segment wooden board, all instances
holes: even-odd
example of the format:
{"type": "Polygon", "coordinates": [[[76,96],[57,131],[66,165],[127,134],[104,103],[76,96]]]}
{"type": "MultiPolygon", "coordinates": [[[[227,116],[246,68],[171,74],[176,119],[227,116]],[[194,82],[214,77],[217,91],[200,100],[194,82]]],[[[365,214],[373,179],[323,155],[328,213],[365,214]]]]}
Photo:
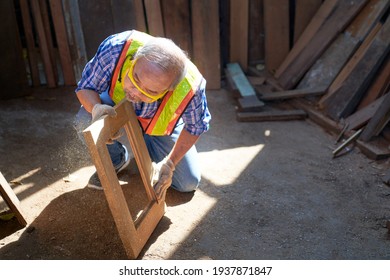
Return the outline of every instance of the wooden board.
{"type": "Polygon", "coordinates": [[[360,128],[368,122],[373,116],[378,109],[384,99],[384,95],[368,105],[352,114],[345,119],[345,123],[348,124],[348,130],[355,130],[360,128]]]}
{"type": "Polygon", "coordinates": [[[102,184],[106,198],[112,214],[121,239],[124,245],[128,258],[135,259],[139,254],[164,214],[165,208],[165,193],[162,201],[158,202],[153,188],[151,184],[152,172],[152,162],[145,143],[141,129],[132,106],[128,101],[124,100],[115,107],[117,114],[115,118],[107,116],[95,122],[83,132],[100,180],[102,184]],[[107,149],[106,141],[124,126],[128,138],[140,173],[149,202],[145,207],[142,214],[134,221],[131,214],[107,149]]]}
{"type": "Polygon", "coordinates": [[[311,1],[303,0],[295,0],[295,4],[294,27],[294,42],[296,42],[299,38],[310,22],[312,20],[314,15],[316,14],[322,3],[322,0],[309,0],[311,1]]]}
{"type": "Polygon", "coordinates": [[[206,85],[207,89],[219,89],[221,86],[220,47],[219,34],[219,9],[218,0],[199,0],[195,1],[192,1],[191,12],[192,10],[192,31],[193,53],[193,61],[207,81],[206,85]]]}
{"type": "Polygon", "coordinates": [[[390,94],[386,94],[378,109],[377,109],[372,117],[367,124],[359,138],[361,140],[366,142],[370,140],[373,136],[377,136],[383,129],[386,126],[390,119],[390,94]]]}
{"type": "Polygon", "coordinates": [[[333,11],[321,26],[309,42],[288,66],[284,72],[278,77],[278,79],[282,87],[286,89],[290,89],[297,85],[297,84],[305,74],[327,48],[330,44],[340,33],[355,16],[368,0],[354,0],[352,1],[339,1],[333,11]]]}
{"type": "Polygon", "coordinates": [[[38,58],[35,45],[33,30],[32,21],[31,22],[30,12],[27,0],[19,0],[21,12],[24,31],[27,48],[29,65],[31,78],[33,86],[38,86],[41,84],[39,75],[38,64],[38,58]]]}
{"type": "Polygon", "coordinates": [[[365,107],[372,102],[382,96],[386,91],[390,84],[390,55],[388,55],[387,59],[384,63],[379,71],[379,74],[376,76],[374,81],[370,86],[367,92],[362,100],[359,104],[357,108],[357,110],[358,110],[365,107]]]}
{"type": "Polygon", "coordinates": [[[261,101],[259,100],[257,96],[253,95],[254,96],[250,96],[239,98],[238,101],[238,106],[237,110],[240,112],[250,112],[261,111],[263,106],[266,105],[261,101]]]}
{"type": "Polygon", "coordinates": [[[192,44],[191,31],[190,10],[189,1],[185,0],[165,0],[161,2],[163,14],[163,18],[165,30],[165,36],[171,39],[181,48],[188,53],[191,58],[192,56],[192,44]]]}
{"type": "Polygon", "coordinates": [[[289,0],[264,0],[264,18],[265,40],[265,64],[266,68],[270,73],[274,73],[288,55],[290,48],[289,4],[289,0]]]}
{"type": "Polygon", "coordinates": [[[154,0],[144,0],[145,12],[146,16],[147,26],[148,33],[152,35],[153,36],[161,37],[165,37],[164,25],[162,15],[161,4],[159,0],[158,1],[154,0]]]}
{"type": "Polygon", "coordinates": [[[234,63],[235,62],[239,63],[243,71],[247,71],[248,63],[248,33],[249,11],[249,0],[244,0],[238,1],[234,0],[230,0],[230,42],[229,46],[230,48],[229,61],[234,63]]]}
{"type": "Polygon", "coordinates": [[[248,63],[252,63],[264,62],[264,15],[263,0],[249,0],[249,25],[248,38],[249,42],[248,51],[248,63]]]}
{"type": "Polygon", "coordinates": [[[246,77],[238,63],[229,63],[226,65],[226,69],[232,81],[242,97],[257,95],[254,89],[246,77]]]}
{"type": "Polygon", "coordinates": [[[326,91],[323,89],[295,89],[297,90],[282,91],[267,93],[263,93],[261,94],[260,99],[265,101],[278,100],[282,100],[287,99],[304,97],[313,96],[323,95],[326,91]]]}
{"type": "Polygon", "coordinates": [[[73,70],[72,63],[67,35],[66,31],[65,22],[62,6],[62,0],[49,0],[50,6],[50,10],[51,10],[56,39],[57,43],[64,81],[64,85],[75,85],[76,83],[73,70]]]}
{"type": "Polygon", "coordinates": [[[328,115],[334,119],[338,119],[349,116],[356,108],[368,87],[383,61],[387,56],[390,50],[390,19],[389,17],[381,29],[375,36],[373,40],[367,44],[363,51],[359,53],[354,66],[345,80],[337,90],[333,93],[331,97],[327,99],[326,106],[326,111],[328,115]]]}
{"type": "Polygon", "coordinates": [[[237,115],[237,120],[241,122],[248,122],[271,121],[281,121],[298,120],[305,119],[307,115],[303,110],[265,110],[267,111],[257,112],[237,112],[236,117],[237,115]]]}
{"type": "Polygon", "coordinates": [[[20,206],[20,203],[17,197],[10,186],[9,185],[7,181],[4,177],[2,173],[0,171],[0,194],[10,209],[15,215],[18,221],[22,226],[26,226],[27,222],[24,217],[23,212],[20,206]]]}

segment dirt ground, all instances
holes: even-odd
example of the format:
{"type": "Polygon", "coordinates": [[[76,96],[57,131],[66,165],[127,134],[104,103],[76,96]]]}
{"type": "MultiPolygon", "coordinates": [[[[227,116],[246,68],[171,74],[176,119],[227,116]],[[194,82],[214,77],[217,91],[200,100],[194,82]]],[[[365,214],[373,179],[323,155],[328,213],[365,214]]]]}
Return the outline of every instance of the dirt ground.
{"type": "MultiPolygon", "coordinates": [[[[195,193],[183,194],[170,189],[167,194],[166,212],[138,259],[299,259],[390,259],[390,242],[386,222],[390,220],[390,187],[381,181],[389,166],[389,161],[371,161],[356,149],[343,156],[332,159],[332,151],[335,147],[335,137],[309,121],[238,123],[235,118],[235,102],[229,91],[208,91],[208,101],[213,118],[210,131],[203,136],[197,145],[203,168],[203,179],[199,188],[195,193]]],[[[79,106],[71,87],[52,90],[38,89],[29,97],[0,101],[0,170],[19,198],[29,224],[21,230],[15,219],[0,222],[0,259],[127,259],[103,192],[84,188],[94,169],[87,150],[79,141],[72,127],[72,120],[79,106]]],[[[143,195],[137,166],[133,160],[129,168],[119,177],[134,217],[142,208],[143,195]]],[[[6,209],[4,201],[0,200],[0,211],[6,209]]]]}

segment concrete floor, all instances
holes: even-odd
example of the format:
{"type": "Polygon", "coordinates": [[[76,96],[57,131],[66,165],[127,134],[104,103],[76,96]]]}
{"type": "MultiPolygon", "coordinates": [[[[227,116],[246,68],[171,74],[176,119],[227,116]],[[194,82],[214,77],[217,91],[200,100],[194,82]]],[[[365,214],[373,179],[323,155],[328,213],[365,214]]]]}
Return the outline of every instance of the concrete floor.
{"type": "MultiPolygon", "coordinates": [[[[140,255],[139,259],[384,259],[390,259],[389,237],[386,222],[390,220],[390,188],[380,180],[389,167],[388,161],[375,162],[368,159],[356,149],[341,157],[332,159],[335,137],[309,121],[238,123],[235,118],[235,102],[230,93],[224,90],[208,91],[208,101],[213,118],[210,131],[203,136],[197,145],[203,168],[202,183],[196,193],[182,194],[172,190],[168,190],[166,213],[140,255]]],[[[0,170],[11,184],[21,203],[29,223],[28,228],[18,229],[14,220],[0,223],[0,259],[127,259],[103,193],[85,188],[88,178],[95,171],[88,153],[78,140],[72,128],[72,119],[79,106],[71,87],[52,90],[38,89],[30,97],[0,101],[0,170]]],[[[121,178],[124,192],[129,200],[129,207],[139,207],[136,193],[141,184],[135,162],[121,178]]]]}

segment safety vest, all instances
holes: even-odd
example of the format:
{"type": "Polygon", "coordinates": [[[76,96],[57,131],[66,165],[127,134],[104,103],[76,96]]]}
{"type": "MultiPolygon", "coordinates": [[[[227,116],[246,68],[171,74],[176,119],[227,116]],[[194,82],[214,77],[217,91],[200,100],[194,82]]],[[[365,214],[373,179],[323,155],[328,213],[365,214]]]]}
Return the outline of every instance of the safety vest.
{"type": "MultiPolygon", "coordinates": [[[[187,73],[174,90],[166,93],[161,102],[153,118],[148,119],[139,117],[137,117],[143,129],[146,134],[159,136],[172,134],[176,124],[180,118],[189,103],[195,94],[197,88],[201,82],[202,76],[195,65],[188,60],[187,63],[187,73]]],[[[152,38],[151,36],[145,33],[137,31],[133,31],[127,40],[118,59],[112,76],[109,94],[115,105],[125,98],[125,93],[123,89],[123,83],[120,82],[131,65],[133,56],[136,52],[138,48],[152,38]]]]}

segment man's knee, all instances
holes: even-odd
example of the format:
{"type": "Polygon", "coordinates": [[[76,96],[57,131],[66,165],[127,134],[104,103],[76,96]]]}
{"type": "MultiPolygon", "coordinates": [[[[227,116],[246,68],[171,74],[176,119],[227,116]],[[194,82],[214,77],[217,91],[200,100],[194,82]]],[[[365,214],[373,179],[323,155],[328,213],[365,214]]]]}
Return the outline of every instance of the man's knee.
{"type": "Polygon", "coordinates": [[[173,180],[172,188],[173,188],[178,191],[183,192],[191,192],[197,189],[200,183],[200,176],[192,175],[188,175],[190,176],[186,176],[185,180],[177,181],[178,180],[173,180]]]}

